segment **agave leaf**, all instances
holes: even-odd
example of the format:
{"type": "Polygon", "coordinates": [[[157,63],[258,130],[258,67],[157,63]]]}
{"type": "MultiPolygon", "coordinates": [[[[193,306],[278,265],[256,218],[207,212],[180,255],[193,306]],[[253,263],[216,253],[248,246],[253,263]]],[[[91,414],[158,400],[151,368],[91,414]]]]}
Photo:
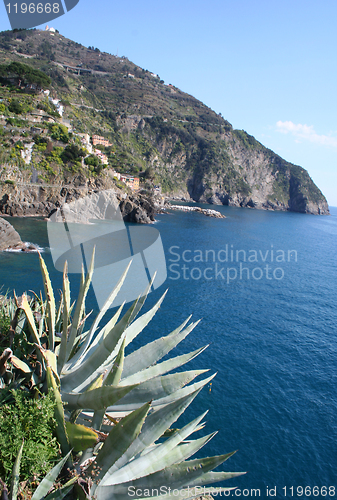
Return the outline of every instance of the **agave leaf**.
{"type": "Polygon", "coordinates": [[[194,399],[201,389],[200,389],[191,394],[179,399],[169,404],[158,410],[156,410],[149,414],[144,423],[140,437],[135,440],[124,454],[109,470],[109,475],[121,468],[135,456],[139,454],[162,436],[163,433],[174,423],[190,404],[194,399]]]}
{"type": "MultiPolygon", "coordinates": [[[[124,338],[118,354],[112,368],[110,372],[104,381],[104,385],[108,385],[115,386],[121,385],[120,382],[123,369],[124,361],[124,356],[126,340],[124,336],[124,338]]],[[[128,385],[138,384],[139,381],[134,380],[133,384],[123,384],[123,386],[128,385]]]]}
{"type": "Polygon", "coordinates": [[[113,328],[117,322],[123,309],[124,303],[123,303],[111,319],[100,331],[95,338],[91,343],[89,348],[85,351],[85,344],[84,342],[76,353],[66,365],[63,371],[63,374],[66,375],[75,371],[80,363],[84,363],[91,355],[97,347],[97,345],[102,343],[103,340],[107,335],[113,328]],[[83,359],[81,357],[83,353],[83,359]]]}
{"type": "Polygon", "coordinates": [[[42,500],[46,496],[48,492],[52,487],[54,483],[61,471],[63,467],[69,458],[71,452],[69,451],[65,457],[59,462],[54,467],[43,479],[36,490],[31,500],[42,500]]]}
{"type": "Polygon", "coordinates": [[[46,311],[46,307],[44,307],[44,303],[42,301],[42,296],[41,298],[41,316],[39,322],[39,330],[38,334],[40,339],[43,335],[45,326],[46,311]]]}
{"type": "MultiPolygon", "coordinates": [[[[140,432],[151,405],[151,403],[146,403],[142,407],[125,417],[116,425],[111,430],[103,446],[97,456],[95,465],[99,467],[99,473],[96,477],[98,480],[102,478],[113,464],[122,456],[138,436],[140,432]]],[[[93,463],[88,469],[87,474],[90,474],[93,469],[93,463]]]]}
{"type": "Polygon", "coordinates": [[[199,478],[199,479],[189,485],[191,487],[203,486],[210,483],[219,482],[246,474],[246,472],[208,472],[204,474],[199,478]]]}
{"type": "Polygon", "coordinates": [[[94,350],[90,352],[90,357],[85,356],[85,357],[81,364],[74,369],[68,370],[62,378],[62,386],[65,391],[71,391],[82,386],[84,386],[96,377],[99,372],[98,370],[106,360],[107,358],[112,357],[112,353],[120,340],[129,322],[129,319],[136,304],[134,303],[124,315],[120,321],[116,324],[99,345],[94,350]]]}
{"type": "MultiPolygon", "coordinates": [[[[88,388],[87,391],[90,391],[97,388],[102,387],[103,383],[103,375],[101,375],[97,377],[97,379],[92,382],[88,388]]],[[[70,416],[70,419],[69,419],[71,423],[75,423],[82,411],[82,409],[75,409],[77,410],[73,410],[70,416]]],[[[99,429],[92,424],[91,426],[98,430],[99,429]]]]}
{"type": "Polygon", "coordinates": [[[91,410],[98,410],[112,405],[137,386],[133,385],[128,387],[118,388],[105,386],[82,393],[62,393],[64,403],[67,404],[67,409],[70,410],[82,409],[91,410]]]}
{"type": "Polygon", "coordinates": [[[80,287],[79,294],[76,304],[74,315],[70,331],[68,340],[66,354],[66,356],[68,359],[72,351],[81,321],[84,309],[85,303],[85,299],[89,289],[91,281],[94,268],[94,264],[95,249],[94,248],[88,272],[83,284],[83,272],[82,275],[82,286],[80,287]]]}
{"type": "Polygon", "coordinates": [[[146,299],[155,279],[157,273],[155,272],[148,284],[142,296],[140,297],[139,298],[130,318],[130,323],[133,322],[141,310],[144,304],[146,299]]]}
{"type": "Polygon", "coordinates": [[[17,498],[18,490],[19,486],[20,468],[21,461],[22,457],[22,453],[24,445],[24,440],[22,440],[22,443],[18,451],[18,453],[15,460],[12,472],[11,491],[9,500],[16,500],[17,498]]]}
{"type": "Polygon", "coordinates": [[[32,371],[30,367],[24,362],[18,358],[14,355],[12,355],[9,361],[16,368],[20,370],[24,373],[27,374],[32,373],[32,371]]]}
{"type": "Polygon", "coordinates": [[[44,500],[62,500],[72,489],[78,478],[77,476],[76,476],[71,479],[64,485],[60,488],[54,491],[45,497],[44,496],[44,500]]]}
{"type": "Polygon", "coordinates": [[[128,377],[150,366],[159,360],[167,354],[193,330],[197,323],[191,324],[186,330],[182,330],[190,319],[190,316],[183,324],[169,334],[168,336],[157,339],[126,356],[124,366],[123,377],[128,377]]]}
{"type": "Polygon", "coordinates": [[[33,337],[35,343],[41,346],[39,336],[37,331],[33,313],[27,299],[27,297],[25,293],[24,292],[21,298],[21,304],[19,307],[24,311],[27,318],[29,327],[33,337]]]}
{"type": "Polygon", "coordinates": [[[78,452],[94,446],[97,442],[98,438],[98,434],[93,430],[83,425],[74,423],[66,422],[66,429],[69,440],[70,445],[76,453],[78,452]]]}
{"type": "Polygon", "coordinates": [[[60,349],[57,361],[57,370],[60,375],[63,367],[66,360],[67,341],[68,335],[68,330],[70,303],[70,285],[68,275],[68,267],[66,261],[64,265],[63,278],[63,292],[62,296],[63,308],[63,331],[62,333],[60,349]]]}
{"type": "Polygon", "coordinates": [[[151,379],[158,376],[162,375],[179,367],[185,364],[197,356],[209,346],[205,346],[190,353],[183,355],[181,355],[150,367],[149,368],[123,379],[120,384],[122,386],[126,385],[130,385],[133,383],[141,383],[151,379]]]}
{"type": "MultiPolygon", "coordinates": [[[[102,387],[103,383],[103,375],[101,375],[97,377],[97,379],[92,382],[86,391],[90,391],[97,388],[102,387]]],[[[78,417],[81,413],[83,409],[75,409],[77,410],[73,410],[71,414],[69,419],[71,423],[75,423],[78,419],[78,417]]],[[[99,430],[97,426],[96,428],[92,422],[91,426],[95,429],[99,430]]]]}
{"type": "MultiPolygon", "coordinates": [[[[127,491],[130,486],[142,489],[146,489],[159,488],[166,485],[176,489],[184,488],[197,481],[206,473],[217,467],[235,453],[235,452],[228,454],[200,459],[197,459],[173,465],[165,468],[156,472],[128,482],[119,483],[121,487],[127,491]]],[[[111,493],[114,493],[114,489],[119,490],[117,483],[109,488],[107,482],[102,487],[102,489],[110,489],[111,493]]],[[[97,488],[97,495],[100,499],[101,488],[97,488]]]]}
{"type": "Polygon", "coordinates": [[[57,367],[57,361],[56,354],[48,349],[43,349],[41,346],[39,349],[46,363],[46,366],[48,366],[51,368],[56,379],[58,384],[60,383],[59,374],[58,376],[57,367]]]}
{"type": "Polygon", "coordinates": [[[47,306],[48,310],[47,319],[49,334],[49,349],[53,351],[54,350],[55,336],[55,323],[56,315],[55,300],[49,274],[47,268],[43,259],[40,253],[38,253],[44,286],[46,299],[47,299],[47,306]]]}
{"type": "MultiPolygon", "coordinates": [[[[173,394],[156,401],[156,405],[164,405],[172,401],[172,398],[176,399],[192,393],[208,384],[216,375],[216,373],[209,377],[200,381],[178,390],[173,394]]],[[[204,370],[207,371],[209,370],[204,370]]]]}
{"type": "MultiPolygon", "coordinates": [[[[110,372],[104,381],[104,385],[117,387],[120,381],[123,369],[124,358],[125,342],[125,337],[124,339],[119,352],[116,359],[110,372]]],[[[92,424],[93,428],[100,430],[101,426],[106,410],[106,408],[101,409],[95,412],[93,417],[92,424]]]]}
{"type": "MultiPolygon", "coordinates": [[[[86,362],[80,366],[76,372],[76,377],[73,377],[72,384],[74,384],[74,379],[79,382],[77,386],[72,385],[71,390],[82,390],[95,376],[99,368],[109,356],[112,357],[117,355],[122,341],[121,336],[125,330],[126,345],[127,345],[145,328],[159,308],[167,292],[165,292],[152,309],[133,322],[125,329],[125,321],[128,321],[136,305],[136,303],[129,309],[130,313],[124,316],[121,320],[104,340],[102,344],[97,348],[86,362]],[[88,379],[88,373],[91,374],[88,379]]],[[[66,390],[69,390],[69,380],[66,375],[63,380],[63,384],[68,384],[66,390]]]]}
{"type": "Polygon", "coordinates": [[[173,450],[187,437],[194,432],[195,428],[206,414],[208,412],[205,412],[183,428],[177,431],[174,435],[145,455],[143,455],[133,460],[124,467],[113,473],[108,473],[101,482],[101,485],[110,485],[124,483],[153,473],[172,465],[175,461],[177,455],[169,453],[173,450]]]}
{"type": "Polygon", "coordinates": [[[181,388],[187,385],[198,376],[208,371],[209,370],[192,370],[190,371],[180,372],[157,377],[142,383],[137,386],[127,395],[121,399],[119,404],[137,404],[138,406],[149,400],[153,399],[153,403],[166,397],[170,396],[181,388]]]}
{"type": "Polygon", "coordinates": [[[102,329],[101,331],[103,332],[103,338],[106,338],[107,335],[112,329],[115,325],[119,319],[121,313],[125,304],[125,301],[124,301],[114,315],[109,321],[102,329]]]}
{"type": "Polygon", "coordinates": [[[98,376],[97,379],[92,382],[88,388],[87,391],[92,391],[90,390],[96,389],[100,387],[102,387],[104,379],[104,378],[103,374],[102,374],[98,376]]]}
{"type": "MultiPolygon", "coordinates": [[[[110,307],[116,297],[122,286],[124,282],[129,269],[132,262],[132,259],[127,266],[124,272],[113,290],[102,307],[94,321],[91,327],[84,346],[84,351],[86,351],[99,324],[106,312],[110,307]]],[[[82,355],[83,356],[84,352],[82,355]]]]}
{"type": "MultiPolygon", "coordinates": [[[[213,374],[213,375],[207,378],[184,387],[169,395],[160,399],[152,401],[152,408],[161,408],[170,403],[174,401],[194,393],[194,391],[199,390],[210,382],[217,374],[213,374]]],[[[120,416],[125,415],[140,406],[135,402],[130,402],[126,403],[124,399],[113,405],[108,408],[108,412],[113,416],[120,416]]]]}
{"type": "Polygon", "coordinates": [[[197,439],[182,444],[176,447],[170,454],[170,461],[174,464],[182,462],[186,460],[192,456],[210,441],[217,433],[217,431],[197,439]]]}
{"type": "Polygon", "coordinates": [[[125,334],[126,336],[126,345],[129,345],[143,330],[151,320],[156,313],[160,307],[166,295],[168,290],[166,290],[158,301],[149,311],[145,313],[140,317],[131,323],[126,330],[125,334]]]}
{"type": "Polygon", "coordinates": [[[56,434],[62,450],[63,454],[70,454],[70,448],[67,434],[65,424],[64,411],[60,393],[51,369],[48,365],[46,372],[46,376],[48,389],[52,389],[54,398],[56,404],[54,412],[54,416],[56,421],[56,434]]]}
{"type": "Polygon", "coordinates": [[[56,331],[59,331],[59,327],[60,325],[63,308],[63,294],[60,290],[60,297],[61,297],[56,313],[55,323],[55,327],[56,331]]]}

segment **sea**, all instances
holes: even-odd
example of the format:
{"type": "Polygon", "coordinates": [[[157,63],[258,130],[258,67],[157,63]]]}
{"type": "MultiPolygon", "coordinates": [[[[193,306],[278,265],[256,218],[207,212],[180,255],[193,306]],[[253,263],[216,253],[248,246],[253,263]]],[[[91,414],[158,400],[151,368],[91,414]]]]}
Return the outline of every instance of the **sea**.
{"type": "MultiPolygon", "coordinates": [[[[150,308],[168,287],[168,292],[159,311],[137,341],[137,346],[170,332],[192,313],[192,320],[202,319],[200,323],[171,354],[178,355],[208,344],[207,349],[187,365],[187,369],[204,368],[217,375],[196,398],[177,423],[183,425],[208,409],[204,434],[218,431],[217,435],[198,453],[199,457],[238,451],[216,470],[245,471],[245,475],[228,480],[221,486],[236,486],[238,490],[227,493],[231,497],[262,498],[337,498],[337,208],[331,207],[331,216],[318,216],[286,212],[263,211],[232,207],[216,207],[226,218],[220,219],[208,217],[196,212],[171,211],[158,215],[154,227],[159,231],[165,253],[167,274],[165,282],[148,296],[144,309],[150,308]]],[[[37,254],[2,252],[0,256],[1,293],[40,291],[42,286],[37,254]]],[[[45,220],[33,218],[8,218],[24,240],[40,246],[52,279],[56,296],[61,288],[62,274],[54,268],[49,246],[45,220]]],[[[99,312],[94,292],[91,288],[86,309],[99,312]]],[[[72,294],[76,298],[80,275],[70,274],[72,294]]],[[[215,208],[207,205],[198,205],[204,208],[215,208]]]]}

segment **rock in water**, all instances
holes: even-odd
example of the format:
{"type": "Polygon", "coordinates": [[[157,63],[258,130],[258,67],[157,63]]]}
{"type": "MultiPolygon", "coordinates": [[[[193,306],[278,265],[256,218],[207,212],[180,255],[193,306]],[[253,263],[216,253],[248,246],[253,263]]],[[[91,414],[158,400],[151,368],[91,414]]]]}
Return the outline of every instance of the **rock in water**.
{"type": "Polygon", "coordinates": [[[0,217],[0,251],[6,250],[6,249],[23,245],[23,243],[18,233],[8,221],[0,217]]]}

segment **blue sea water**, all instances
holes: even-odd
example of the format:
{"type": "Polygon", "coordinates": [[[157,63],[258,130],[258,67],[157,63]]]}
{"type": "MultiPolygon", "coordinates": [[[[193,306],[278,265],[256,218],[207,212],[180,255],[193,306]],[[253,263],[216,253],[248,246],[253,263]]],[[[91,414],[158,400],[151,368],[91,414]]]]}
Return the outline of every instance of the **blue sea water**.
{"type": "MultiPolygon", "coordinates": [[[[168,285],[169,291],[160,310],[142,336],[142,343],[171,331],[190,314],[203,320],[174,353],[179,354],[210,343],[207,350],[189,364],[189,368],[210,368],[211,372],[218,372],[211,386],[206,387],[183,415],[183,424],[209,408],[205,433],[220,431],[199,455],[219,454],[239,450],[219,469],[234,471],[248,471],[247,475],[225,482],[223,486],[238,486],[242,497],[256,498],[260,489],[260,498],[270,498],[276,486],[276,498],[304,497],[329,498],[336,496],[337,480],[337,293],[337,208],[331,208],[331,216],[322,217],[284,212],[270,212],[217,206],[227,219],[213,219],[197,213],[174,212],[159,216],[155,226],[160,232],[166,255],[168,274],[166,283],[148,297],[148,308],[156,301],[168,285]],[[309,487],[302,495],[299,487],[309,487]]],[[[1,253],[0,258],[2,293],[8,289],[21,293],[25,290],[40,290],[42,286],[36,254],[19,254],[1,253]]],[[[9,219],[23,238],[46,248],[44,255],[56,289],[61,287],[61,274],[53,268],[48,243],[45,221],[34,219],[9,219]]],[[[90,291],[88,308],[97,309],[94,294],[90,291]]],[[[74,298],[78,284],[78,276],[71,277],[74,298]]]]}

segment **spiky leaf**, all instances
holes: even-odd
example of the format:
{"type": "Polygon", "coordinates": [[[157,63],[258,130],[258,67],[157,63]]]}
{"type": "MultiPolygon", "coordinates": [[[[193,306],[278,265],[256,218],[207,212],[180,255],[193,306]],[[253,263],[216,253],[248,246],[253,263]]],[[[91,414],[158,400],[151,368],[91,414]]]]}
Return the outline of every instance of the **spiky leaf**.
{"type": "Polygon", "coordinates": [[[97,442],[98,438],[98,434],[93,430],[83,425],[74,423],[66,422],[65,424],[68,437],[70,445],[76,453],[77,452],[82,451],[89,447],[93,447],[97,442]]]}
{"type": "Polygon", "coordinates": [[[22,453],[24,445],[24,440],[23,440],[14,463],[12,474],[11,488],[10,499],[8,500],[16,500],[19,486],[20,468],[22,456],[22,453]]]}
{"type": "Polygon", "coordinates": [[[69,458],[71,452],[69,451],[65,457],[45,476],[41,482],[33,495],[31,500],[42,500],[47,494],[49,490],[53,487],[54,483],[61,471],[63,467],[69,458]]]}

